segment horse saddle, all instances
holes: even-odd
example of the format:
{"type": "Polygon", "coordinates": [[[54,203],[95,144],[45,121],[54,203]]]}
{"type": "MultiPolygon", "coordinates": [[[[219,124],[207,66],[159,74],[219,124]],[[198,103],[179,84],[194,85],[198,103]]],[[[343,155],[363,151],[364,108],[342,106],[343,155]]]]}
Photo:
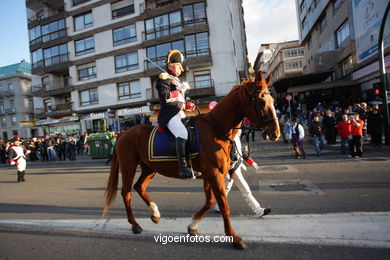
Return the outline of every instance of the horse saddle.
{"type": "MultiPolygon", "coordinates": [[[[148,147],[148,157],[149,161],[154,162],[168,162],[177,161],[176,146],[176,139],[172,133],[170,132],[168,128],[163,128],[159,126],[153,127],[153,129],[149,138],[148,147]]],[[[196,158],[199,154],[200,148],[200,144],[199,133],[198,128],[195,122],[192,118],[184,118],[183,122],[187,129],[188,133],[188,138],[187,142],[186,149],[187,158],[196,158]]]]}

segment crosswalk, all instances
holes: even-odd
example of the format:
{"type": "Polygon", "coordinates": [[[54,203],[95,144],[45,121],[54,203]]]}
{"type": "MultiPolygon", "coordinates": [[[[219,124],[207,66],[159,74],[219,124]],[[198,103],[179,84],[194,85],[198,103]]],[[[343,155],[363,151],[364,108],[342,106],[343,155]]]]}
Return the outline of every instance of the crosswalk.
{"type": "MultiPolygon", "coordinates": [[[[260,219],[252,217],[231,217],[233,229],[247,242],[264,242],[298,244],[325,245],[350,246],[376,248],[390,248],[390,212],[354,212],[350,213],[311,214],[291,215],[270,215],[260,219]]],[[[36,228],[48,228],[56,230],[118,234],[127,234],[131,236],[140,236],[131,234],[131,228],[126,219],[107,218],[99,219],[47,220],[26,220],[4,219],[0,220],[0,226],[12,226],[36,228]]],[[[185,235],[187,225],[192,222],[190,218],[162,218],[159,224],[153,224],[149,218],[138,218],[138,222],[145,231],[140,235],[150,237],[161,235],[185,235]]],[[[218,217],[204,218],[199,225],[199,234],[211,236],[223,235],[223,220],[218,217]]]]}

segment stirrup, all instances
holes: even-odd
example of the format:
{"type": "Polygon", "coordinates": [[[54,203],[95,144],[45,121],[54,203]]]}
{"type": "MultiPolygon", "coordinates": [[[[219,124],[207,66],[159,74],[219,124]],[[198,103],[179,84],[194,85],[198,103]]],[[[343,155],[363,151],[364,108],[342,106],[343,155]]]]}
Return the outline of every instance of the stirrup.
{"type": "Polygon", "coordinates": [[[192,168],[184,166],[181,166],[179,169],[179,173],[180,179],[194,179],[196,178],[192,169],[192,168]],[[184,173],[185,172],[187,173],[184,173]]]}

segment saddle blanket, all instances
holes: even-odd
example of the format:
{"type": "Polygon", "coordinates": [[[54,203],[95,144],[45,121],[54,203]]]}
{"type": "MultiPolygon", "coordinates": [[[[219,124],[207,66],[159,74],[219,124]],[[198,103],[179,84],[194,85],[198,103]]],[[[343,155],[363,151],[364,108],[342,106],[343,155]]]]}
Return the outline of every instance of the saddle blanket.
{"type": "MultiPolygon", "coordinates": [[[[153,129],[149,138],[148,147],[148,157],[149,161],[154,162],[168,162],[177,161],[176,146],[176,139],[170,131],[158,131],[158,126],[153,128],[153,129]]],[[[198,129],[196,123],[193,129],[193,134],[195,141],[191,142],[190,149],[190,157],[193,158],[197,157],[199,155],[200,145],[199,134],[198,129]]],[[[189,138],[190,136],[192,133],[189,133],[189,138]]]]}

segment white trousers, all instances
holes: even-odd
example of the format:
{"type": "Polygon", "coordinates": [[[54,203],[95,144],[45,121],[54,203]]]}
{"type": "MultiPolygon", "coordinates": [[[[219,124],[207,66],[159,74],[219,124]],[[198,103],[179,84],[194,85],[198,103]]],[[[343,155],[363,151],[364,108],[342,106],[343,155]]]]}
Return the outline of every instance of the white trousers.
{"type": "Polygon", "coordinates": [[[188,139],[188,133],[186,128],[182,122],[181,119],[186,117],[185,113],[181,109],[176,115],[171,118],[167,125],[168,128],[177,139],[179,137],[186,140],[188,139]]]}

